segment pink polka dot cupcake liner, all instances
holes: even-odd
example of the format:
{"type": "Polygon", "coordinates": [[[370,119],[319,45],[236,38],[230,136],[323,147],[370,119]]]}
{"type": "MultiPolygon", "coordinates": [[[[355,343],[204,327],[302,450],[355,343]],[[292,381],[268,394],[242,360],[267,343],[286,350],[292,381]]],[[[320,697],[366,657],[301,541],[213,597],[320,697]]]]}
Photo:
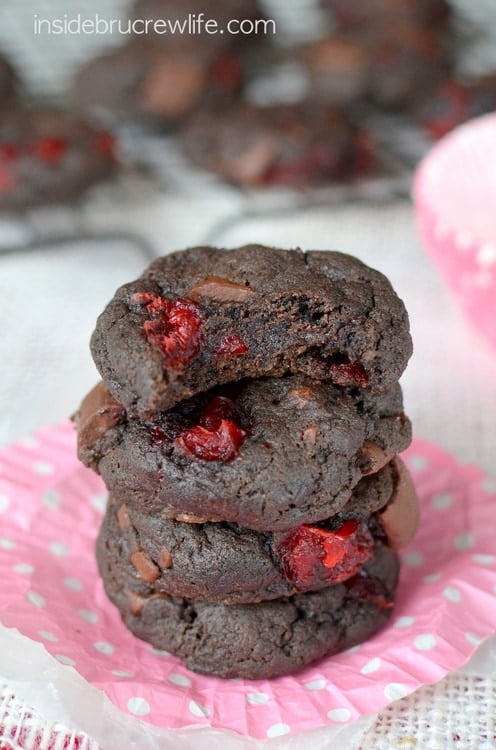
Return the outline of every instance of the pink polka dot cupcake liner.
{"type": "Polygon", "coordinates": [[[415,178],[413,192],[418,224],[424,245],[467,318],[478,332],[486,337],[492,347],[496,348],[496,212],[495,207],[496,181],[496,113],[477,119],[455,130],[437,144],[420,164],[415,178]]]}
{"type": "Polygon", "coordinates": [[[493,633],[496,620],[496,557],[491,519],[496,501],[496,486],[475,466],[463,466],[437,446],[417,439],[404,455],[420,495],[422,523],[415,541],[402,553],[403,563],[395,611],[389,625],[368,641],[341,654],[313,664],[296,675],[268,681],[224,680],[191,673],[178,659],[135,638],[123,625],[116,610],[107,600],[95,566],[94,543],[106,502],[105,488],[98,477],[77,463],[74,430],[67,422],[0,451],[0,622],[43,646],[67,671],[67,681],[75,669],[90,685],[103,691],[113,704],[125,714],[165,730],[207,726],[259,739],[348,724],[363,716],[376,712],[422,685],[435,682],[467,661],[482,640],[493,633]]]}

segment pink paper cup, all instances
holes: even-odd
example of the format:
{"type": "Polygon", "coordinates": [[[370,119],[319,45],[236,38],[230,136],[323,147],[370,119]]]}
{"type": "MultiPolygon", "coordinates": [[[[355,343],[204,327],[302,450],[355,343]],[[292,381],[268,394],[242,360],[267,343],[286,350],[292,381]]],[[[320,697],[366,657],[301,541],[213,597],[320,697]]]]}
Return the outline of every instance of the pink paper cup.
{"type": "Polygon", "coordinates": [[[488,340],[491,346],[496,350],[496,113],[472,121],[454,131],[440,141],[420,163],[414,179],[413,194],[418,226],[425,248],[431,256],[441,275],[473,327],[488,340]]]}

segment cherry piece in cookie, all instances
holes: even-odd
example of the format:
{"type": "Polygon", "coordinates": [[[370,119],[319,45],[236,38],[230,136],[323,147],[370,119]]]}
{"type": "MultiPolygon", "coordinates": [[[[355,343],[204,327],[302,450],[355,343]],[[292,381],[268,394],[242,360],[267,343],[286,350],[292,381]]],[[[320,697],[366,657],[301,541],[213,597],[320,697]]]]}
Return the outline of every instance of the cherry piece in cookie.
{"type": "Polygon", "coordinates": [[[32,152],[35,157],[36,158],[47,163],[58,163],[64,156],[68,149],[68,145],[65,139],[58,137],[44,137],[32,145],[32,152]]]}
{"type": "Polygon", "coordinates": [[[231,54],[225,54],[216,61],[213,66],[211,71],[211,75],[213,82],[223,89],[231,90],[235,90],[242,86],[244,74],[243,67],[238,58],[231,54]]]}
{"type": "Polygon", "coordinates": [[[356,575],[351,577],[345,582],[345,586],[350,590],[358,592],[361,599],[365,602],[371,603],[380,610],[391,610],[395,604],[385,595],[384,586],[376,579],[365,574],[363,570],[356,575]]]}
{"type": "Polygon", "coordinates": [[[21,150],[19,146],[15,144],[11,143],[0,144],[0,159],[7,161],[12,161],[18,158],[21,154],[21,150]]]}
{"type": "Polygon", "coordinates": [[[337,355],[331,363],[330,370],[333,382],[340,386],[347,387],[355,387],[366,388],[368,385],[368,377],[363,366],[359,363],[355,363],[348,361],[346,357],[342,357],[337,355]]]}
{"type": "Polygon", "coordinates": [[[5,165],[1,163],[1,157],[0,160],[0,193],[9,191],[15,187],[16,181],[10,169],[5,165]]]}
{"type": "Polygon", "coordinates": [[[103,154],[112,160],[117,161],[117,148],[115,139],[112,134],[106,131],[100,131],[95,134],[95,144],[98,150],[103,154]]]}
{"type": "Polygon", "coordinates": [[[314,578],[322,578],[330,584],[342,582],[356,573],[360,566],[372,556],[374,544],[368,528],[351,519],[346,521],[334,532],[316,526],[302,525],[289,534],[276,549],[276,553],[280,556],[287,578],[299,584],[309,585],[314,578]]]}
{"type": "Polygon", "coordinates": [[[200,349],[201,337],[202,318],[198,307],[188,299],[182,298],[171,300],[152,293],[137,293],[132,296],[131,301],[144,306],[152,318],[143,324],[143,331],[149,343],[163,354],[169,366],[180,369],[197,355],[200,349]]]}
{"type": "Polygon", "coordinates": [[[221,340],[215,351],[218,356],[240,356],[247,353],[248,349],[247,345],[241,337],[235,334],[226,334],[221,340]]]}
{"type": "Polygon", "coordinates": [[[234,404],[230,399],[223,397],[216,397],[205,409],[200,419],[200,424],[184,431],[176,438],[175,444],[200,460],[228,462],[235,458],[248,433],[231,419],[234,409],[234,404]]]}
{"type": "Polygon", "coordinates": [[[62,110],[32,107],[19,104],[14,107],[1,108],[0,132],[0,211],[18,211],[41,205],[63,204],[72,203],[95,185],[110,178],[118,165],[115,153],[110,153],[108,146],[110,138],[73,114],[62,110]],[[5,170],[9,176],[5,179],[5,170]]]}

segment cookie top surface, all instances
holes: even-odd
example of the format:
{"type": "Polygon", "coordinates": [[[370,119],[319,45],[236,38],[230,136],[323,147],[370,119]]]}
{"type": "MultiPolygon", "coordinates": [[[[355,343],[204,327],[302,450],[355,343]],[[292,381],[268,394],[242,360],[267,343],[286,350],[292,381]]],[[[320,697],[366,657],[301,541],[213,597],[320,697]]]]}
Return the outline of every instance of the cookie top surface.
{"type": "Polygon", "coordinates": [[[258,379],[220,388],[192,399],[162,414],[152,422],[126,417],[124,410],[103,397],[101,407],[95,407],[93,395],[83,402],[77,419],[79,432],[78,450],[81,461],[100,473],[111,493],[126,504],[177,519],[188,515],[212,521],[225,520],[250,528],[262,530],[288,529],[298,525],[328,518],[338,512],[348,500],[353,488],[363,476],[376,471],[395,454],[407,447],[411,436],[410,421],[403,415],[401,390],[398,384],[385,394],[376,396],[354,389],[346,389],[298,376],[276,379],[258,379]]]}
{"type": "Polygon", "coordinates": [[[237,97],[244,80],[244,60],[232,49],[223,50],[177,51],[152,46],[139,39],[92,59],[79,70],[73,82],[71,101],[77,109],[89,112],[98,118],[114,121],[123,117],[152,124],[165,121],[172,124],[191,114],[192,110],[209,102],[216,105],[237,97]]]}
{"type": "Polygon", "coordinates": [[[115,169],[117,164],[113,138],[107,133],[94,129],[70,113],[49,109],[16,108],[0,120],[0,209],[17,210],[43,204],[64,203],[79,197],[90,186],[109,177],[115,169]]]}
{"type": "Polygon", "coordinates": [[[361,480],[339,514],[316,525],[303,525],[285,532],[257,532],[229,523],[190,523],[165,519],[162,514],[145,512],[110,498],[101,534],[109,555],[118,563],[122,558],[130,561],[139,577],[156,590],[171,595],[226,604],[254,602],[273,599],[303,591],[318,590],[346,580],[357,573],[365,562],[371,558],[377,544],[386,542],[386,535],[376,511],[388,513],[387,526],[395,547],[403,532],[412,533],[412,518],[406,517],[406,524],[388,509],[416,505],[415,491],[401,480],[397,463],[393,461],[378,472],[361,480]]]}
{"type": "Polygon", "coordinates": [[[412,350],[406,309],[385,277],[353,257],[336,252],[273,249],[255,244],[231,250],[202,247],[176,252],[156,260],[139,279],[120,288],[99,318],[91,342],[93,358],[107,387],[128,412],[150,418],[189,397],[223,383],[266,376],[277,377],[290,373],[301,373],[317,379],[379,392],[387,390],[401,376],[412,350]]]}
{"type": "Polygon", "coordinates": [[[124,621],[131,631],[157,648],[168,651],[184,660],[190,669],[223,677],[243,677],[249,679],[263,679],[294,672],[317,659],[336,653],[368,638],[386,622],[391,614],[398,573],[398,561],[394,552],[383,545],[357,575],[345,582],[314,592],[301,594],[268,602],[227,606],[167,596],[140,582],[132,565],[124,559],[118,564],[108,555],[104,545],[99,543],[97,556],[107,595],[119,609],[124,621]]]}
{"type": "Polygon", "coordinates": [[[372,149],[363,134],[344,113],[316,100],[298,104],[261,107],[245,104],[236,105],[228,109],[204,110],[187,122],[181,136],[181,143],[186,156],[199,167],[215,172],[229,181],[243,185],[265,187],[278,184],[299,187],[337,180],[346,180],[368,171],[372,161],[372,149]]]}

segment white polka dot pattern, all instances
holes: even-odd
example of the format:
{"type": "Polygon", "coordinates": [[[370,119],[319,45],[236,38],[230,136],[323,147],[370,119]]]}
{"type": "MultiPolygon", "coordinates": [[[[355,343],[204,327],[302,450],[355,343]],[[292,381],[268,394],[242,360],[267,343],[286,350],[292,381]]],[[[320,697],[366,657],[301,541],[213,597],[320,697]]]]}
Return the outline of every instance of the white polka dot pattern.
{"type": "Polygon", "coordinates": [[[438,449],[417,440],[406,456],[419,490],[423,522],[416,540],[401,554],[403,564],[398,602],[388,626],[370,640],[332,658],[323,660],[294,676],[272,681],[221,680],[190,672],[180,660],[133,637],[124,626],[115,607],[108,602],[97,574],[93,544],[107,496],[100,479],[90,472],[82,472],[75,457],[73,428],[69,425],[56,433],[55,446],[50,448],[50,431],[28,455],[17,485],[0,483],[0,498],[8,497],[8,512],[1,511],[0,575],[10,583],[0,598],[0,620],[38,642],[63,665],[75,668],[85,679],[103,689],[119,709],[148,723],[180,729],[187,726],[221,726],[262,740],[310,730],[323,725],[339,727],[404,696],[426,681],[437,680],[442,672],[467,660],[479,642],[493,630],[496,617],[496,560],[492,530],[484,520],[495,504],[491,485],[472,467],[466,469],[438,449]],[[51,465],[53,473],[36,473],[34,463],[51,465]],[[37,537],[35,546],[26,535],[26,527],[37,537]],[[60,456],[64,439],[68,447],[62,464],[60,456]],[[469,517],[464,511],[468,495],[472,506],[469,517]],[[450,647],[454,627],[457,634],[456,646],[450,647]],[[429,613],[436,611],[435,629],[429,613]]]}
{"type": "Polygon", "coordinates": [[[176,673],[170,673],[167,678],[169,682],[175,685],[183,687],[187,687],[191,686],[191,682],[190,678],[185,675],[176,673]]]}
{"type": "Polygon", "coordinates": [[[443,596],[448,600],[456,604],[460,603],[462,599],[462,595],[459,589],[453,586],[447,586],[443,591],[443,596]]]}
{"type": "Polygon", "coordinates": [[[281,723],[276,723],[269,727],[266,734],[268,738],[274,738],[286,735],[291,731],[291,727],[287,724],[281,723]]]}
{"type": "Polygon", "coordinates": [[[304,687],[308,690],[314,691],[317,690],[322,690],[326,687],[327,681],[326,679],[318,679],[320,680],[316,680],[305,683],[304,687]]]}
{"type": "Polygon", "coordinates": [[[367,662],[360,670],[361,674],[367,675],[372,674],[376,672],[380,669],[381,665],[381,660],[379,657],[375,657],[367,662]]]}
{"type": "Polygon", "coordinates": [[[37,474],[43,476],[50,475],[54,473],[54,467],[51,463],[44,461],[36,461],[32,466],[32,470],[37,474]]]}
{"type": "Polygon", "coordinates": [[[140,717],[148,715],[150,712],[150,705],[144,698],[140,697],[133,697],[128,700],[127,705],[129,711],[133,714],[140,717]]]}
{"type": "Polygon", "coordinates": [[[210,713],[209,709],[198,702],[194,700],[189,702],[189,710],[192,715],[196,717],[205,718],[203,717],[208,717],[210,713]]]}
{"type": "Polygon", "coordinates": [[[431,634],[422,634],[414,637],[414,644],[415,648],[421,651],[429,651],[435,648],[437,644],[437,641],[435,636],[431,634]]]}
{"type": "Polygon", "coordinates": [[[408,694],[409,690],[404,684],[398,683],[390,683],[384,688],[384,693],[387,699],[393,701],[398,700],[404,697],[408,694]]]}
{"type": "Polygon", "coordinates": [[[255,692],[247,694],[246,699],[249,704],[254,706],[259,705],[265,704],[269,700],[269,696],[265,693],[258,692],[258,693],[255,692]]]}
{"type": "Polygon", "coordinates": [[[0,494],[0,514],[4,513],[8,508],[9,506],[10,501],[8,496],[4,494],[0,494]]]}
{"type": "Polygon", "coordinates": [[[327,713],[328,718],[335,722],[339,723],[343,723],[349,721],[351,717],[351,713],[349,709],[343,708],[337,708],[332,710],[327,713]]]}

